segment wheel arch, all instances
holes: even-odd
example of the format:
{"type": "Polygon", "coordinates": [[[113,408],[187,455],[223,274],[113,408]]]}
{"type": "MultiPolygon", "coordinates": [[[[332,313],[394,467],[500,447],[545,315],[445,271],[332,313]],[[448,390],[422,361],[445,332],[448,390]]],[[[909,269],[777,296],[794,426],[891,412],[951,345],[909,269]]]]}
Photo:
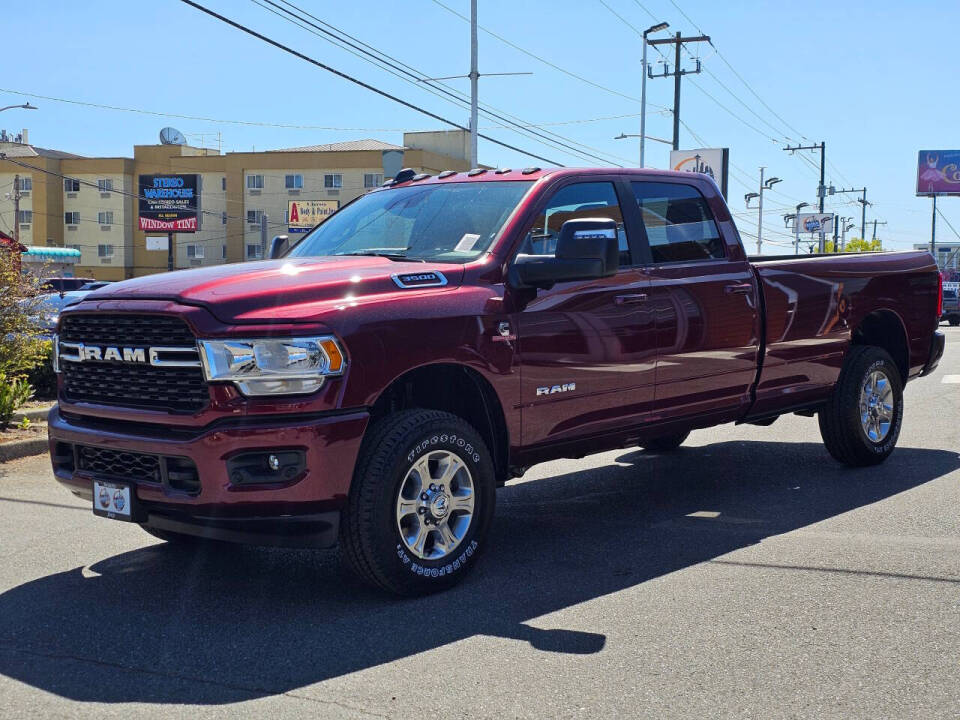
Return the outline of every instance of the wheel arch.
{"type": "Polygon", "coordinates": [[[907,382],[909,375],[910,362],[908,338],[904,322],[900,316],[892,310],[884,308],[872,311],[863,317],[851,335],[851,342],[855,345],[870,345],[882,348],[888,352],[895,362],[900,373],[903,384],[907,382]]]}
{"type": "Polygon", "coordinates": [[[468,366],[455,363],[434,363],[412,369],[395,378],[378,396],[371,408],[371,419],[366,435],[378,420],[394,412],[412,408],[420,408],[447,411],[465,420],[480,434],[492,454],[497,482],[505,482],[509,472],[509,431],[501,402],[493,386],[480,372],[468,366]]]}

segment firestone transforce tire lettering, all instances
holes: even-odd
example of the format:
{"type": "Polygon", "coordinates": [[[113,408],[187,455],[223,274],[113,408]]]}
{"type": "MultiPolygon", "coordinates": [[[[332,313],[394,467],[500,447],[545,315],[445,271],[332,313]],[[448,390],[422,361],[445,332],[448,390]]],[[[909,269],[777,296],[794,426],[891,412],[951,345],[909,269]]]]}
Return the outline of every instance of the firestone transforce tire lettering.
{"type": "Polygon", "coordinates": [[[689,436],[689,432],[675,434],[659,437],[644,442],[639,446],[646,450],[656,452],[668,452],[678,449],[689,436]]]}
{"type": "Polygon", "coordinates": [[[340,526],[340,547],[345,562],[365,581],[397,595],[421,595],[445,589],[459,582],[471,570],[483,548],[495,505],[494,467],[490,454],[479,434],[465,421],[447,412],[416,409],[396,413],[379,421],[363,445],[340,526]]]}
{"type": "Polygon", "coordinates": [[[826,448],[835,459],[849,466],[862,467],[881,463],[893,452],[900,433],[903,415],[902,381],[898,368],[888,353],[882,349],[871,346],[851,346],[837,383],[828,402],[818,413],[820,430],[826,448]]]}

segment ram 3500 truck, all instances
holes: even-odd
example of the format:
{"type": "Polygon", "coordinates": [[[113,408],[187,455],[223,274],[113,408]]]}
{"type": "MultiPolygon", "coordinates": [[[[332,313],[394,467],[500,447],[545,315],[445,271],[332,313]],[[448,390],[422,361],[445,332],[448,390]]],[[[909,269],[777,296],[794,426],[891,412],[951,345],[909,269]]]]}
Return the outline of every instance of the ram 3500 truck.
{"type": "Polygon", "coordinates": [[[732,422],[768,424],[784,412],[815,416],[828,452],[851,467],[881,463],[894,449],[902,424],[904,383],[934,370],[944,349],[938,330],[941,277],[928,252],[747,258],[730,213],[711,178],[694,174],[636,170],[526,168],[415,175],[409,171],[342,208],[288,249],[282,236],[274,240],[269,261],[223,265],[133,279],[102,288],[61,314],[56,345],[60,401],[48,420],[54,476],[103,516],[138,523],[151,535],[179,544],[220,540],[289,546],[342,546],[346,561],[365,580],[395,593],[414,594],[449,587],[471,569],[487,541],[497,488],[539,462],[637,445],[660,452],[676,449],[692,429],[732,422]]]}

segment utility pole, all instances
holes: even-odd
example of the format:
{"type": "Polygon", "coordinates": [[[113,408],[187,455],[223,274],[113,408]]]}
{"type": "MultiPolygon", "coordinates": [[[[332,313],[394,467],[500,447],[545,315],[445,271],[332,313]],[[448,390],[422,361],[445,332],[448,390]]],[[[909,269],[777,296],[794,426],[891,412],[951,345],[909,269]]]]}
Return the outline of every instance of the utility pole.
{"type": "Polygon", "coordinates": [[[686,37],[682,37],[681,33],[677,32],[674,38],[661,39],[648,41],[650,45],[674,44],[675,56],[674,72],[669,72],[669,65],[665,65],[664,72],[654,75],[649,67],[647,71],[650,78],[673,76],[675,80],[673,118],[673,150],[679,150],[680,111],[681,81],[682,76],[688,74],[699,74],[701,70],[701,63],[698,57],[696,61],[696,70],[685,70],[681,68],[681,48],[684,43],[710,42],[710,37],[705,35],[686,37]]]}
{"type": "Polygon", "coordinates": [[[15,174],[13,193],[14,209],[14,242],[19,244],[20,234],[20,201],[21,197],[20,184],[20,178],[19,174],[15,174]]]}
{"type": "Polygon", "coordinates": [[[819,209],[820,214],[824,214],[824,204],[826,191],[825,184],[825,141],[806,146],[788,146],[782,149],[792,154],[796,151],[803,150],[820,150],[820,180],[818,189],[819,209]]]}
{"type": "Polygon", "coordinates": [[[757,239],[757,254],[760,255],[762,250],[762,232],[763,210],[763,201],[764,191],[772,188],[777,183],[782,181],[780,178],[774,177],[764,180],[765,166],[760,166],[760,183],[759,192],[755,193],[749,193],[745,195],[746,206],[749,208],[749,201],[754,198],[759,198],[759,209],[757,239]]]}
{"type": "Polygon", "coordinates": [[[936,260],[937,255],[935,245],[936,226],[937,204],[937,195],[932,196],[933,203],[932,222],[931,237],[930,252],[936,260]]]}
{"type": "Polygon", "coordinates": [[[665,29],[669,26],[667,22],[662,22],[648,28],[642,33],[643,42],[642,47],[641,97],[640,147],[640,168],[645,168],[645,137],[646,133],[645,126],[646,100],[647,60],[648,34],[665,29]]]}
{"type": "Polygon", "coordinates": [[[260,235],[261,255],[261,259],[265,259],[267,256],[267,245],[268,223],[268,215],[264,213],[261,215],[260,224],[260,235]]]}
{"type": "Polygon", "coordinates": [[[861,239],[865,239],[865,233],[866,219],[865,221],[866,207],[871,204],[866,200],[867,192],[867,188],[865,187],[858,189],[855,188],[835,190],[831,185],[830,194],[861,193],[863,197],[857,200],[862,204],[861,225],[861,239]]]}
{"type": "Polygon", "coordinates": [[[469,76],[471,85],[471,109],[470,132],[470,168],[478,168],[478,80],[479,76],[478,69],[478,33],[477,0],[471,0],[471,67],[469,76]]]}
{"type": "Polygon", "coordinates": [[[167,270],[172,272],[174,269],[174,238],[175,236],[173,232],[168,232],[168,247],[167,270]]]}
{"type": "MultiPolygon", "coordinates": [[[[888,221],[879,221],[876,219],[872,220],[873,225],[872,242],[876,241],[877,231],[877,225],[886,225],[888,221]]],[[[882,240],[881,242],[881,250],[882,248],[882,240]]]]}

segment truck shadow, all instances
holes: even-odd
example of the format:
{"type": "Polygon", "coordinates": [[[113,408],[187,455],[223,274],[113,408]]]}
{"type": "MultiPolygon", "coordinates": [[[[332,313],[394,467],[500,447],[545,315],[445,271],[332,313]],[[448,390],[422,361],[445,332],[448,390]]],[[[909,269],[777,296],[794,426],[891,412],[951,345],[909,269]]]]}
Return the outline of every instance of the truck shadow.
{"type": "MultiPolygon", "coordinates": [[[[219,704],[276,694],[427,651],[477,634],[511,638],[545,652],[596,653],[604,647],[603,626],[589,632],[527,624],[545,614],[609,594],[866,505],[929,482],[960,467],[956,452],[901,448],[881,467],[851,471],[834,464],[819,443],[726,442],[661,456],[626,451],[615,464],[502,488],[491,542],[474,575],[453,591],[426,598],[398,601],[369,590],[340,571],[334,553],[218,546],[190,554],[163,543],[114,556],[90,566],[40,578],[0,594],[0,673],[43,690],[78,701],[219,704]]],[[[642,606],[636,608],[638,625],[645,620],[642,606]]]]}

